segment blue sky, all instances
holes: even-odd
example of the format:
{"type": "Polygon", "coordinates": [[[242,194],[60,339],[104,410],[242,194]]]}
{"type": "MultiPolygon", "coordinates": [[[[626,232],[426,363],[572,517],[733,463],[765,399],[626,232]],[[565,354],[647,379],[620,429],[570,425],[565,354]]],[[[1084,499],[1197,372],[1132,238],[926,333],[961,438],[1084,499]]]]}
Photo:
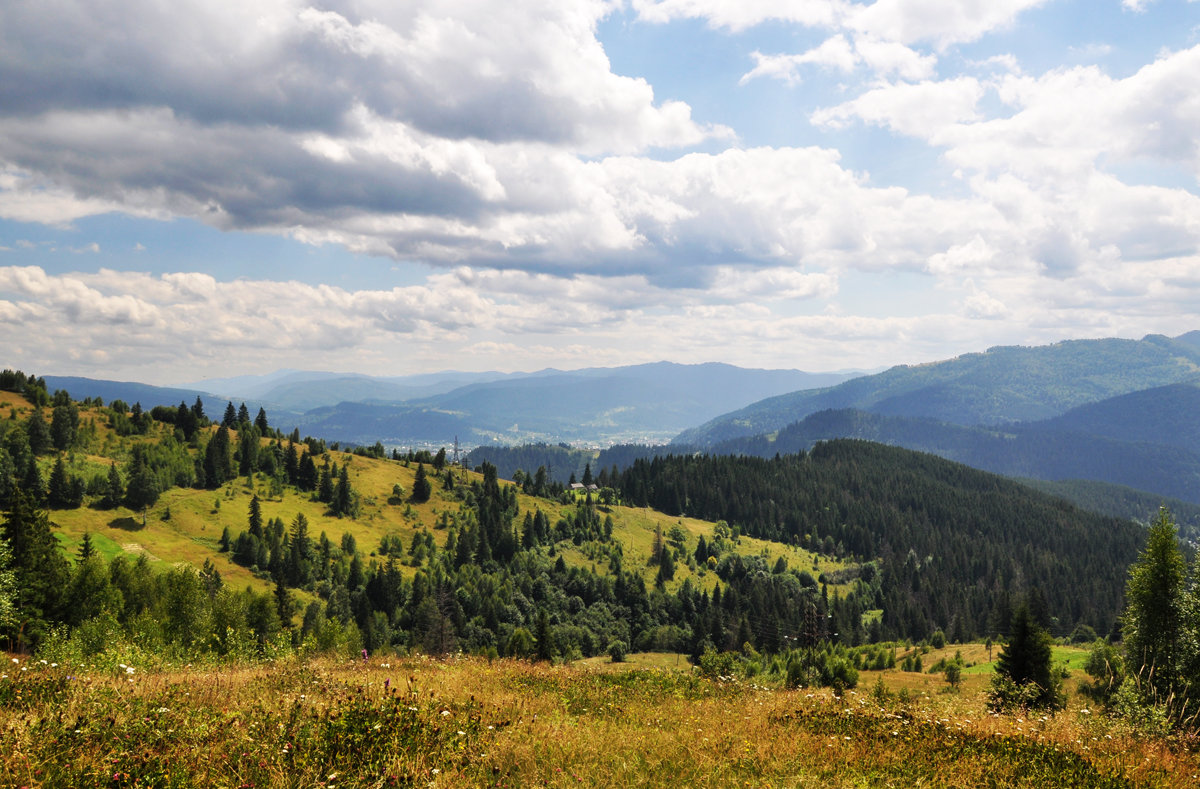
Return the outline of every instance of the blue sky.
{"type": "Polygon", "coordinates": [[[35,372],[174,383],[288,367],[397,374],[443,370],[570,368],[667,360],[826,370],[928,361],[997,345],[1104,336],[1176,335],[1200,327],[1200,4],[1187,0],[740,0],[550,0],[379,0],[116,1],[19,0],[0,7],[0,362],[35,372]]]}

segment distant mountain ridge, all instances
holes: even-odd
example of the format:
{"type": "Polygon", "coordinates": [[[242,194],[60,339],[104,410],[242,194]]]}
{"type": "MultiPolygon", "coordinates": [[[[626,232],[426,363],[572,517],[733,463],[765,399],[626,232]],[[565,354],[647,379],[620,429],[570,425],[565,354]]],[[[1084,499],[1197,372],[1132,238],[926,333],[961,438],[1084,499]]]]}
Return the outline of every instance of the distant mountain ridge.
{"type": "Polygon", "coordinates": [[[791,370],[754,370],[716,363],[689,365],[661,362],[617,368],[589,368],[567,372],[548,370],[467,384],[446,392],[397,403],[342,403],[309,411],[298,420],[302,431],[357,443],[386,442],[451,441],[455,435],[468,444],[498,443],[515,444],[539,441],[593,443],[628,441],[665,442],[682,428],[757,398],[761,394],[789,391],[798,386],[820,386],[847,379],[852,373],[808,373],[791,370]],[[434,432],[421,422],[438,425],[434,432]],[[430,433],[443,430],[438,438],[430,433]]]}
{"type": "Polygon", "coordinates": [[[212,408],[223,408],[227,401],[267,410],[273,424],[342,443],[411,446],[451,444],[456,436],[466,445],[536,441],[568,441],[598,445],[622,441],[664,442],[686,427],[770,395],[845,381],[857,372],[809,373],[796,370],[754,370],[718,363],[689,365],[662,362],[611,368],[587,368],[571,371],[548,369],[526,373],[464,373],[455,371],[389,378],[343,373],[280,370],[267,374],[196,381],[187,388],[157,387],[142,384],[47,376],[51,388],[65,388],[75,397],[119,398],[146,407],[192,402],[198,395],[212,408]]]}
{"type": "Polygon", "coordinates": [[[1109,339],[1068,341],[1037,347],[997,347],[944,361],[915,366],[897,366],[878,374],[863,376],[826,389],[801,391],[768,398],[680,433],[672,443],[707,447],[730,439],[772,432],[821,410],[852,408],[890,416],[933,419],[954,424],[976,426],[1035,421],[1056,417],[1075,407],[1149,388],[1194,381],[1200,374],[1200,335],[1194,332],[1174,339],[1154,334],[1139,340],[1109,339]]]}

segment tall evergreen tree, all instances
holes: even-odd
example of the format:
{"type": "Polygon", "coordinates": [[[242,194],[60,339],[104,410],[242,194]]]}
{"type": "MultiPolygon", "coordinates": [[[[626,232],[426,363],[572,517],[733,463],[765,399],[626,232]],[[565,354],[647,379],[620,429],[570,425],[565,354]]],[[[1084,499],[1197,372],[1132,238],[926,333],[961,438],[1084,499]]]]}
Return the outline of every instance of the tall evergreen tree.
{"type": "Polygon", "coordinates": [[[1160,699],[1164,699],[1179,686],[1178,668],[1184,631],[1182,611],[1186,565],[1179,547],[1175,523],[1166,508],[1161,508],[1147,535],[1146,547],[1130,570],[1126,591],[1127,606],[1121,621],[1129,676],[1136,677],[1160,699]]]}
{"type": "Polygon", "coordinates": [[[248,409],[245,403],[242,401],[237,413],[237,424],[240,430],[242,425],[246,425],[250,423],[250,417],[248,409]]]}
{"type": "Polygon", "coordinates": [[[125,496],[125,503],[131,510],[142,512],[143,527],[146,523],[146,511],[157,502],[160,492],[158,482],[145,460],[143,453],[135,452],[133,457],[131,470],[125,496]]]}
{"type": "Polygon", "coordinates": [[[53,443],[51,435],[40,408],[35,408],[26,422],[26,432],[30,449],[35,456],[47,454],[53,449],[53,443]]]}
{"type": "Polygon", "coordinates": [[[12,566],[17,584],[16,605],[18,616],[23,626],[22,640],[32,646],[37,644],[45,634],[50,624],[60,618],[62,612],[63,594],[70,575],[69,567],[52,532],[47,516],[23,490],[17,490],[13,497],[3,525],[3,538],[7,541],[12,553],[12,566]]]}
{"type": "Polygon", "coordinates": [[[411,498],[414,503],[422,503],[428,501],[432,493],[432,486],[428,479],[422,464],[418,463],[417,469],[415,473],[411,498]]]}
{"type": "Polygon", "coordinates": [[[237,412],[232,402],[228,402],[221,421],[221,426],[231,429],[237,428],[237,412]]]}
{"type": "Polygon", "coordinates": [[[264,408],[260,407],[254,423],[262,436],[270,436],[270,429],[267,415],[264,408]]]}
{"type": "Polygon", "coordinates": [[[1013,703],[1026,703],[1032,707],[1057,708],[1063,704],[1059,685],[1052,673],[1051,654],[1051,640],[1049,634],[1039,626],[1031,613],[1027,604],[1023,602],[1013,613],[1011,621],[1011,634],[1008,642],[999,654],[996,667],[996,678],[993,684],[993,702],[998,706],[1006,706],[1013,703]],[[1019,698],[1011,698],[1011,688],[1017,689],[1019,698]],[[1012,684],[1006,687],[1004,681],[1012,684]]]}
{"type": "Polygon", "coordinates": [[[77,406],[69,400],[64,404],[57,404],[53,409],[50,428],[51,439],[54,447],[61,452],[68,449],[75,443],[79,424],[79,414],[77,406]]]}
{"type": "Polygon", "coordinates": [[[49,480],[47,496],[47,503],[50,508],[57,509],[64,509],[78,507],[82,502],[75,499],[75,487],[67,472],[61,455],[56,458],[49,480]]]}
{"type": "Polygon", "coordinates": [[[199,394],[190,410],[191,414],[195,420],[197,427],[202,427],[208,424],[208,420],[204,410],[204,407],[199,394]]]}
{"type": "Polygon", "coordinates": [[[205,454],[204,468],[207,487],[211,489],[217,488],[234,477],[229,429],[222,425],[217,431],[206,447],[205,454]]]}
{"type": "Polygon", "coordinates": [[[258,496],[254,494],[249,505],[248,521],[249,529],[249,534],[259,540],[264,539],[263,523],[261,509],[261,503],[258,496]]]}
{"type": "Polygon", "coordinates": [[[102,501],[104,506],[109,509],[113,509],[120,505],[124,498],[125,493],[123,483],[115,462],[110,464],[110,468],[107,477],[107,488],[102,501]]]}
{"type": "Polygon", "coordinates": [[[354,516],[354,500],[347,466],[343,465],[340,472],[332,504],[334,514],[340,516],[354,516]]]}

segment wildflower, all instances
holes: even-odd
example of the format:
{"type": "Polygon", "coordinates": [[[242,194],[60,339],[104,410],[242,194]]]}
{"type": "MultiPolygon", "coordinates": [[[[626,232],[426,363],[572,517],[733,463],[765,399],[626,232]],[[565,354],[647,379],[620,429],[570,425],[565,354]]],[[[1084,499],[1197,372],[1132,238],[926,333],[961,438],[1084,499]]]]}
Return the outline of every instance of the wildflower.
{"type": "Polygon", "coordinates": [[[452,713],[447,709],[443,709],[440,713],[443,717],[448,716],[452,713]]]}
{"type": "Polygon", "coordinates": [[[12,658],[12,662],[15,663],[19,663],[20,662],[18,658],[12,658]]]}

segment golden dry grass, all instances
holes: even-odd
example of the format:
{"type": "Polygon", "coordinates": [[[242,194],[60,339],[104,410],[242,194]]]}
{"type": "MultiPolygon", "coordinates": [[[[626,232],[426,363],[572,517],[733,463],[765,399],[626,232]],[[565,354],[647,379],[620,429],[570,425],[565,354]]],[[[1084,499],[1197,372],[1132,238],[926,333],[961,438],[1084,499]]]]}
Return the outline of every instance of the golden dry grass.
{"type": "Polygon", "coordinates": [[[1055,716],[993,716],[984,713],[980,697],[969,693],[933,695],[908,705],[881,706],[861,687],[839,699],[827,691],[771,689],[744,682],[722,684],[659,665],[656,656],[640,667],[596,672],[596,666],[548,666],[509,661],[402,659],[372,659],[369,663],[324,661],[158,674],[80,674],[59,683],[64,667],[34,666],[28,674],[0,679],[0,780],[14,786],[499,786],[526,787],[608,786],[933,787],[1020,786],[1195,786],[1200,773],[1195,754],[1176,742],[1142,738],[1095,712],[1074,708],[1055,716]]]}

